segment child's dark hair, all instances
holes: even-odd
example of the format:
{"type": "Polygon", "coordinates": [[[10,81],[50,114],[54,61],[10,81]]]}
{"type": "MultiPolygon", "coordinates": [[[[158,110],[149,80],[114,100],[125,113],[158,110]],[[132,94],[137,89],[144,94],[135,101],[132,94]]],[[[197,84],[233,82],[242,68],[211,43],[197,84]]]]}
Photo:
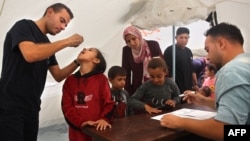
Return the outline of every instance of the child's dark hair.
{"type": "Polygon", "coordinates": [[[97,57],[100,61],[100,63],[96,64],[95,71],[102,73],[104,73],[106,69],[106,61],[101,52],[101,51],[96,48],[95,48],[97,52],[97,54],[96,59],[97,57]]]}
{"type": "Polygon", "coordinates": [[[119,66],[113,66],[109,69],[108,74],[108,78],[113,79],[117,76],[126,76],[127,74],[126,70],[123,68],[119,66]]]}
{"type": "Polygon", "coordinates": [[[208,63],[207,62],[206,67],[207,67],[209,71],[214,71],[214,74],[216,74],[217,70],[214,64],[208,63]]]}
{"type": "Polygon", "coordinates": [[[209,86],[204,86],[202,87],[201,88],[201,89],[204,93],[206,97],[209,97],[211,94],[211,90],[209,86]]]}
{"type": "Polygon", "coordinates": [[[150,69],[163,68],[164,70],[165,72],[166,70],[166,74],[168,72],[168,68],[164,59],[160,57],[154,57],[149,61],[148,66],[147,68],[150,69]]]}

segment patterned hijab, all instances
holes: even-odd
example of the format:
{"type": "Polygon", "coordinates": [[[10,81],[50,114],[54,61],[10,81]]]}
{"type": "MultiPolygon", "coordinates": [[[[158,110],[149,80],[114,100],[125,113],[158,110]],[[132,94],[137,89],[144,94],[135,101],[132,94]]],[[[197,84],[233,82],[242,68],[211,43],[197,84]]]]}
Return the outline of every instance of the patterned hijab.
{"type": "Polygon", "coordinates": [[[151,54],[147,43],[146,40],[143,39],[141,33],[137,28],[133,26],[130,26],[128,27],[124,30],[123,35],[124,41],[125,39],[125,37],[129,34],[136,36],[140,41],[141,42],[140,44],[141,46],[139,51],[136,50],[132,48],[131,49],[134,61],[134,62],[139,63],[143,62],[143,77],[142,82],[144,82],[149,79],[149,75],[147,69],[148,62],[151,60],[151,54]]]}

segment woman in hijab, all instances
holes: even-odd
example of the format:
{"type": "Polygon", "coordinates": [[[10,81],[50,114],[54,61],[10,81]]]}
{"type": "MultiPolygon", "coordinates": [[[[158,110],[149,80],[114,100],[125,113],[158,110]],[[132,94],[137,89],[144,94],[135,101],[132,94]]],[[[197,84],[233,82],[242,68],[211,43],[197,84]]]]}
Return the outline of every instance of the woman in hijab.
{"type": "Polygon", "coordinates": [[[128,92],[130,96],[135,92],[135,91],[141,84],[149,79],[149,75],[147,71],[147,64],[152,59],[150,58],[160,56],[158,57],[163,57],[162,52],[161,50],[158,42],[153,40],[147,40],[143,39],[141,33],[137,28],[133,26],[129,26],[124,30],[123,35],[123,39],[125,40],[126,46],[123,47],[122,58],[122,67],[126,69],[127,73],[126,83],[125,88],[128,92]]]}

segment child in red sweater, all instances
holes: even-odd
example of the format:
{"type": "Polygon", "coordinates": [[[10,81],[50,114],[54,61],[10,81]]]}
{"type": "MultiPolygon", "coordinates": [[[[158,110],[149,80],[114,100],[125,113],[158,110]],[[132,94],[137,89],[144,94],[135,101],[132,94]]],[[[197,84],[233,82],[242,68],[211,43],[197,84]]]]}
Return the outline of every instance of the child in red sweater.
{"type": "Polygon", "coordinates": [[[111,96],[110,89],[107,77],[103,73],[106,68],[106,62],[103,56],[100,51],[96,48],[90,48],[86,49],[83,49],[78,56],[77,61],[79,62],[80,68],[76,73],[69,76],[65,81],[63,87],[62,106],[62,110],[66,120],[69,126],[69,141],[92,141],[91,137],[83,133],[81,129],[85,126],[94,126],[98,130],[104,130],[107,128],[111,128],[112,110],[114,105],[114,101],[112,101],[111,96]]]}

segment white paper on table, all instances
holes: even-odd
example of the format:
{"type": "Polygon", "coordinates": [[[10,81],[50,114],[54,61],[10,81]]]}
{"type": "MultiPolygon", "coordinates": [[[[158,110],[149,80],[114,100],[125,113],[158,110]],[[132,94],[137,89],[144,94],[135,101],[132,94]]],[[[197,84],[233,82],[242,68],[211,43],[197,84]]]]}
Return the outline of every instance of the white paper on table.
{"type": "Polygon", "coordinates": [[[215,116],[216,114],[216,112],[207,111],[194,109],[183,108],[169,113],[167,113],[160,115],[152,117],[151,118],[151,119],[160,120],[164,115],[169,114],[173,114],[177,116],[182,117],[196,119],[200,119],[200,120],[204,119],[208,119],[215,116]]]}

